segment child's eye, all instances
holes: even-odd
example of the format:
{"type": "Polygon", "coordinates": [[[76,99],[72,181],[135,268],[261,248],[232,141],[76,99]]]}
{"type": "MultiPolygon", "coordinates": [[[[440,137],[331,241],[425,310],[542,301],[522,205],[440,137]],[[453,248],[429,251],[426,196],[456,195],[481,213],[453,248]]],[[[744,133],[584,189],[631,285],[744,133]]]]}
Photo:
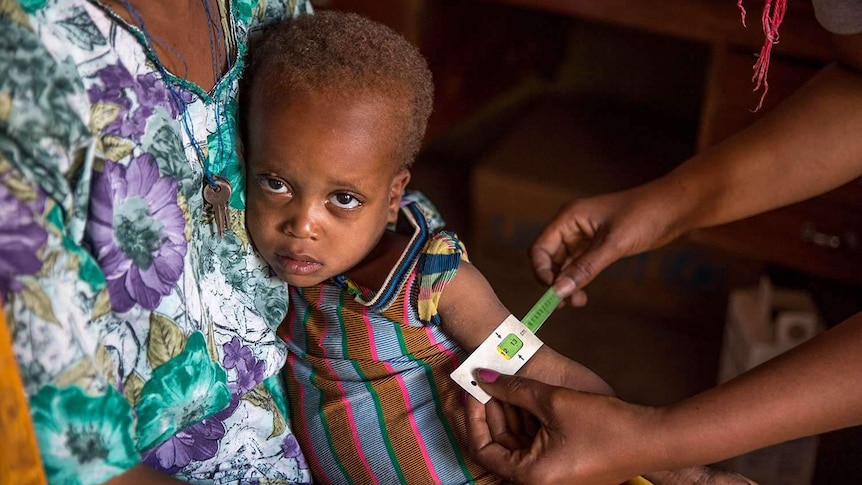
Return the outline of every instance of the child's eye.
{"type": "Polygon", "coordinates": [[[354,196],[347,193],[338,193],[330,196],[330,202],[340,209],[354,209],[361,206],[361,202],[354,196]]]}
{"type": "Polygon", "coordinates": [[[275,193],[290,193],[289,187],[286,183],[277,178],[269,176],[258,176],[258,182],[259,186],[264,190],[268,192],[275,193]]]}

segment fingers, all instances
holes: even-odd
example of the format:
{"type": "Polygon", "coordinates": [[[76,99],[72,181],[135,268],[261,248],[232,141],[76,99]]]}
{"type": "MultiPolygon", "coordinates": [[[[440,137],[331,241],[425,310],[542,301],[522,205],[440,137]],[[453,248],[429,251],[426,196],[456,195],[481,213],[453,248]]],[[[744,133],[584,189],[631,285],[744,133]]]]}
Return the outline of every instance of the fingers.
{"type": "Polygon", "coordinates": [[[467,398],[467,420],[468,444],[471,454],[479,460],[486,468],[494,470],[496,474],[506,477],[513,476],[514,471],[518,464],[518,451],[514,451],[494,441],[492,433],[486,415],[486,406],[471,396],[467,398]]]}
{"type": "Polygon", "coordinates": [[[508,449],[513,450],[529,445],[529,441],[525,440],[523,428],[517,417],[512,414],[516,411],[508,404],[492,399],[485,405],[486,419],[491,438],[494,442],[498,443],[508,449]]]}
{"type": "Polygon", "coordinates": [[[574,259],[562,268],[557,275],[557,279],[568,278],[575,282],[576,287],[581,290],[588,284],[602,271],[619,258],[618,253],[610,246],[604,243],[604,238],[599,238],[592,241],[589,248],[582,253],[578,258],[574,259]]]}
{"type": "Polygon", "coordinates": [[[582,307],[586,305],[588,301],[587,294],[583,291],[577,291],[570,296],[567,300],[570,306],[577,307],[582,307]]]}
{"type": "Polygon", "coordinates": [[[535,439],[535,438],[541,427],[541,423],[531,414],[525,410],[518,408],[523,424],[524,431],[526,436],[531,439],[535,439]]]}
{"type": "Polygon", "coordinates": [[[587,300],[586,293],[577,289],[575,282],[571,279],[566,277],[562,277],[557,279],[553,286],[555,292],[563,301],[575,306],[581,306],[585,305],[587,300]]]}
{"type": "Polygon", "coordinates": [[[471,448],[478,450],[496,443],[512,451],[522,448],[528,449],[541,425],[542,419],[536,411],[544,404],[540,396],[547,395],[545,388],[551,388],[541,382],[515,376],[502,375],[492,370],[480,369],[475,376],[483,389],[494,398],[484,405],[470,397],[467,403],[467,421],[471,448]]]}
{"type": "Polygon", "coordinates": [[[617,245],[608,243],[608,226],[590,221],[583,221],[578,212],[590,210],[573,204],[569,209],[559,214],[534,241],[529,254],[536,278],[545,285],[557,284],[568,278],[574,283],[574,287],[564,297],[566,302],[574,306],[584,306],[588,300],[583,290],[598,274],[622,255],[617,245]]]}
{"type": "Polygon", "coordinates": [[[558,271],[572,256],[576,257],[578,249],[584,237],[577,224],[572,224],[573,217],[565,208],[545,228],[534,241],[530,248],[529,253],[537,279],[544,284],[550,286],[556,279],[558,271]]]}
{"type": "Polygon", "coordinates": [[[528,419],[534,422],[536,420],[530,414],[522,409],[506,403],[500,403],[505,413],[508,427],[517,439],[519,447],[529,447],[536,433],[535,429],[536,425],[529,422],[528,419]],[[531,433],[527,428],[532,424],[534,429],[531,433]]]}
{"type": "Polygon", "coordinates": [[[557,273],[562,263],[558,254],[561,250],[565,250],[565,243],[559,236],[559,234],[553,231],[549,234],[545,232],[531,245],[529,256],[533,266],[535,275],[538,280],[545,285],[549,286],[554,283],[557,277],[557,273]]]}
{"type": "Polygon", "coordinates": [[[530,379],[518,376],[512,376],[504,375],[492,370],[484,369],[479,369],[476,374],[477,380],[484,391],[496,399],[523,409],[535,416],[541,421],[543,417],[543,396],[549,395],[552,386],[530,379]]]}
{"type": "Polygon", "coordinates": [[[465,403],[467,422],[471,444],[479,447],[483,447],[492,441],[491,437],[491,433],[487,422],[485,405],[481,403],[473,397],[468,395],[465,403]]]}

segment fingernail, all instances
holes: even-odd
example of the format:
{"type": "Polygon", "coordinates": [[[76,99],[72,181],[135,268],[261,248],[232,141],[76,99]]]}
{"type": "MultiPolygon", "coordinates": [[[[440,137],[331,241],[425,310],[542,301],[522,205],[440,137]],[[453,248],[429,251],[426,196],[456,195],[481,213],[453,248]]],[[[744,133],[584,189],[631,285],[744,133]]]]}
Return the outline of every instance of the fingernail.
{"type": "Polygon", "coordinates": [[[556,294],[562,298],[569,296],[576,288],[576,284],[574,280],[570,277],[562,277],[555,283],[553,287],[556,294]]]}
{"type": "Polygon", "coordinates": [[[500,374],[494,370],[486,369],[478,369],[476,372],[478,379],[484,382],[491,383],[496,381],[500,374]]]}

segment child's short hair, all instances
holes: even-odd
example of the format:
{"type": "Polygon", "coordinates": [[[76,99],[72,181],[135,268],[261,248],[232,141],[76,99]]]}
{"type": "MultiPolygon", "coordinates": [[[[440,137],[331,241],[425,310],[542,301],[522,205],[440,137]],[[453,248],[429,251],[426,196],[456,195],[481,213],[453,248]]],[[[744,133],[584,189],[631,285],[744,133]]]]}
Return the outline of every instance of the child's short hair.
{"type": "Polygon", "coordinates": [[[398,115],[403,116],[403,151],[399,153],[404,167],[409,167],[420,149],[433,103],[433,85],[432,76],[425,59],[415,46],[387,26],[353,13],[330,11],[322,11],[286,20],[268,29],[251,47],[246,71],[241,90],[241,110],[246,120],[251,90],[266,89],[273,95],[277,95],[280,89],[303,92],[327,91],[329,95],[341,93],[381,93],[405,109],[398,115]]]}

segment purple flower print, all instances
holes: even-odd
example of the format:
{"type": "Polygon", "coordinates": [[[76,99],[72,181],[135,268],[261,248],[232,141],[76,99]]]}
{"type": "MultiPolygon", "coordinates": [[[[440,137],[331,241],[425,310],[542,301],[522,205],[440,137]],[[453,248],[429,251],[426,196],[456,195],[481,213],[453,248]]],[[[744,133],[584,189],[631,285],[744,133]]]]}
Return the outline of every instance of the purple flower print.
{"type": "Polygon", "coordinates": [[[228,406],[224,409],[214,414],[210,419],[215,419],[220,421],[224,421],[233,415],[234,411],[238,408],[241,398],[241,396],[234,387],[229,384],[229,387],[231,391],[231,398],[228,406]]]}
{"type": "Polygon", "coordinates": [[[34,214],[40,214],[44,211],[45,195],[40,191],[34,200],[26,201],[20,199],[8,189],[7,185],[0,180],[0,297],[7,295],[9,291],[18,291],[22,289],[21,283],[16,279],[17,275],[35,273],[41,269],[42,263],[36,252],[47,242],[47,232],[34,218],[34,214]]]}
{"type": "Polygon", "coordinates": [[[265,363],[261,360],[252,359],[251,361],[241,361],[237,366],[238,379],[237,384],[243,393],[249,391],[262,382],[265,369],[265,363]]]}
{"type": "Polygon", "coordinates": [[[133,88],[138,104],[125,124],[123,124],[120,132],[120,136],[133,137],[144,133],[148,121],[157,107],[164,107],[171,118],[176,118],[181,111],[183,103],[190,103],[192,99],[192,94],[178,87],[173,88],[179,97],[174,98],[162,79],[157,77],[156,73],[148,73],[138,77],[133,88]]]}
{"type": "MultiPolygon", "coordinates": [[[[164,107],[173,119],[179,114],[180,104],[173,97],[164,82],[156,73],[151,72],[138,76],[136,80],[127,69],[118,64],[105,67],[97,75],[101,83],[88,88],[88,95],[91,102],[101,102],[113,104],[121,108],[116,119],[102,131],[102,135],[114,135],[129,139],[139,139],[146,129],[146,123],[158,106],[164,107]]],[[[176,88],[180,96],[185,103],[191,102],[193,96],[187,91],[176,88]]]]}
{"type": "MultiPolygon", "coordinates": [[[[176,104],[163,80],[157,77],[155,73],[148,73],[139,76],[134,86],[134,91],[136,94],[138,102],[141,106],[151,109],[158,106],[162,106],[167,109],[171,117],[176,117],[178,113],[176,104]]],[[[187,103],[191,101],[191,96],[187,93],[183,92],[181,96],[183,101],[187,103]]]]}
{"type": "Polygon", "coordinates": [[[123,94],[126,89],[132,88],[134,84],[134,80],[131,74],[122,64],[106,65],[106,67],[98,72],[98,77],[101,83],[95,85],[88,90],[90,100],[94,102],[99,101],[110,102],[127,109],[130,107],[130,100],[123,94]]]}
{"type": "Polygon", "coordinates": [[[294,435],[291,433],[286,436],[282,444],[282,451],[285,457],[295,457],[298,465],[300,469],[307,469],[308,467],[307,463],[299,445],[294,435]]]}
{"type": "Polygon", "coordinates": [[[185,219],[177,203],[177,182],[173,178],[160,176],[157,164],[151,154],[144,154],[131,162],[128,167],[106,161],[104,172],[95,175],[90,213],[92,223],[88,226],[87,235],[105,275],[113,309],[122,312],[130,310],[136,303],[148,310],[155,309],[163,297],[169,293],[181,274],[187,246],[184,234],[185,219]]]}
{"type": "Polygon", "coordinates": [[[104,134],[110,134],[117,135],[122,131],[120,127],[122,122],[132,105],[132,101],[126,93],[133,87],[133,77],[122,65],[116,64],[107,66],[98,72],[98,78],[100,82],[95,84],[88,88],[88,98],[93,103],[105,103],[117,106],[120,110],[115,121],[104,130],[104,134]]]}
{"type": "Polygon", "coordinates": [[[233,388],[237,387],[236,391],[240,394],[244,394],[259,384],[263,380],[265,369],[265,365],[264,361],[255,359],[251,351],[248,347],[243,346],[238,337],[233,337],[231,341],[223,345],[224,351],[224,360],[223,364],[226,369],[234,369],[237,375],[237,379],[235,383],[229,383],[229,387],[233,388]]]}
{"type": "Polygon", "coordinates": [[[224,362],[223,364],[226,369],[230,369],[235,368],[240,361],[244,361],[249,359],[253,359],[253,355],[250,348],[243,346],[241,341],[238,337],[234,336],[231,341],[226,343],[223,345],[224,353],[224,362]]]}
{"type": "Polygon", "coordinates": [[[218,450],[219,442],[226,434],[226,430],[222,422],[217,419],[208,418],[184,430],[179,432],[162,444],[145,452],[142,456],[142,461],[151,467],[173,475],[193,461],[202,461],[212,458],[218,450]]]}

